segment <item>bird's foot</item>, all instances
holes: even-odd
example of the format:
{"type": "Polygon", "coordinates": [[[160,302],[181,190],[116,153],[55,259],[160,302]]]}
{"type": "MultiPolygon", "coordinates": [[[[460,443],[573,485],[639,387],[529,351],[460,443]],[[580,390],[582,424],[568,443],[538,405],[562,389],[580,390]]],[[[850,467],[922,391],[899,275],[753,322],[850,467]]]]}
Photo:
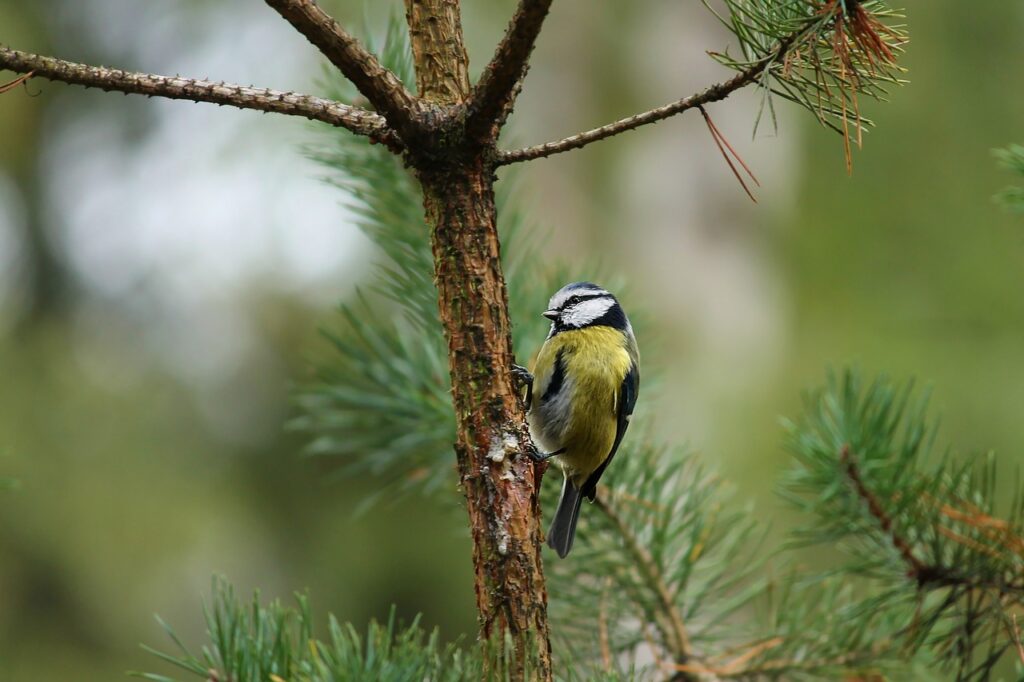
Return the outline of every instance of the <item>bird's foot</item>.
{"type": "Polygon", "coordinates": [[[517,364],[513,364],[511,368],[511,372],[513,379],[523,386],[528,386],[532,385],[534,378],[531,372],[527,368],[517,364]]]}
{"type": "Polygon", "coordinates": [[[534,462],[538,463],[545,462],[555,456],[562,454],[566,451],[566,448],[562,448],[556,451],[549,453],[540,453],[535,447],[528,449],[527,454],[534,462]]]}
{"type": "Polygon", "coordinates": [[[526,390],[525,403],[528,409],[532,404],[534,378],[531,372],[526,368],[517,364],[513,364],[511,368],[511,374],[513,379],[520,387],[525,386],[526,390]]]}

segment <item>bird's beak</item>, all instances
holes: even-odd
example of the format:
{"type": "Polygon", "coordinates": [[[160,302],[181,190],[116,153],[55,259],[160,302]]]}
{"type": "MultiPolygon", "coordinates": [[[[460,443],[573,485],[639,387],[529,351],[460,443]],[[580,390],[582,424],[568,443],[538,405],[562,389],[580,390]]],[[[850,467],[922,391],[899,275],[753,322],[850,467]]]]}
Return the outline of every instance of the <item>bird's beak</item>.
{"type": "Polygon", "coordinates": [[[558,310],[546,310],[541,314],[545,317],[553,321],[559,317],[560,313],[558,310]]]}

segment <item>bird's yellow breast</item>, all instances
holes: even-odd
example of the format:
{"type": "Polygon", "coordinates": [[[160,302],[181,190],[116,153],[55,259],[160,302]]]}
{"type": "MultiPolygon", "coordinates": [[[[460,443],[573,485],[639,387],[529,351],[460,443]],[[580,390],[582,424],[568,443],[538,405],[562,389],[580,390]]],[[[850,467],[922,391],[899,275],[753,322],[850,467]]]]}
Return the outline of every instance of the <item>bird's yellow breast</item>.
{"type": "Polygon", "coordinates": [[[618,424],[617,410],[622,383],[632,364],[624,333],[610,327],[597,326],[563,332],[552,337],[545,342],[534,364],[535,384],[529,420],[534,438],[541,447],[551,452],[565,448],[565,452],[558,458],[567,475],[579,485],[607,458],[614,443],[618,424]],[[557,394],[545,396],[551,386],[559,356],[563,365],[562,385],[557,394]]]}

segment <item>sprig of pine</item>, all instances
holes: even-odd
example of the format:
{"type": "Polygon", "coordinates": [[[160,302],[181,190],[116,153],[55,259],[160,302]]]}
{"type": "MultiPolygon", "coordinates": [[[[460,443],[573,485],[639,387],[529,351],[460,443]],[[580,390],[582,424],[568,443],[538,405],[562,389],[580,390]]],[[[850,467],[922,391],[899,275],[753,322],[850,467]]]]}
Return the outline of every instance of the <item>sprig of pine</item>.
{"type": "MultiPolygon", "coordinates": [[[[209,643],[195,654],[185,645],[172,627],[157,616],[157,621],[178,650],[173,654],[147,647],[143,648],[192,677],[211,682],[338,682],[344,680],[373,680],[381,682],[416,682],[423,680],[442,682],[464,682],[481,679],[484,661],[476,648],[462,648],[458,643],[442,644],[438,630],[426,633],[420,626],[418,617],[407,625],[399,624],[393,607],[386,622],[371,621],[365,632],[330,617],[328,623],[328,639],[324,642],[313,637],[313,621],[307,597],[297,593],[295,607],[284,606],[277,600],[262,605],[257,592],[247,604],[235,597],[233,588],[221,577],[213,581],[211,602],[203,608],[209,643]]],[[[175,682],[175,678],[155,673],[131,673],[153,682],[175,682]]]]}
{"type": "Polygon", "coordinates": [[[766,110],[775,123],[773,94],[796,103],[812,112],[821,124],[843,134],[848,170],[851,166],[851,140],[860,146],[864,127],[873,123],[861,114],[859,96],[885,100],[890,86],[902,83],[903,68],[896,63],[908,38],[903,26],[897,23],[903,16],[880,0],[721,0],[727,11],[723,14],[717,11],[710,0],[701,0],[738,40],[740,55],[733,56],[728,51],[709,53],[719,62],[737,72],[760,67],[759,84],[764,94],[754,133],[766,110]]]}
{"type": "Polygon", "coordinates": [[[1024,604],[1024,504],[1019,477],[1000,476],[994,454],[959,461],[949,453],[934,453],[935,427],[926,417],[927,397],[915,394],[909,384],[899,388],[883,378],[866,385],[854,371],[829,376],[827,387],[807,397],[804,416],[788,425],[789,445],[797,464],[782,479],[783,496],[815,520],[794,533],[796,544],[839,547],[846,559],[835,573],[869,580],[877,595],[865,603],[864,613],[891,612],[900,624],[894,634],[907,651],[926,650],[959,681],[988,679],[1003,656],[1017,657],[1020,640],[1013,616],[1024,604]],[[1000,492],[1012,488],[1011,501],[1000,501],[1000,492]]]}
{"type": "Polygon", "coordinates": [[[638,680],[821,680],[855,672],[874,673],[893,669],[906,671],[907,665],[892,645],[895,628],[890,611],[871,613],[864,606],[865,594],[838,579],[810,580],[807,574],[789,570],[775,574],[785,562],[764,546],[765,528],[752,519],[751,510],[733,507],[720,479],[700,463],[696,455],[644,445],[625,448],[593,508],[585,508],[571,561],[551,563],[548,570],[552,620],[559,666],[593,674],[610,672],[638,680]]]}

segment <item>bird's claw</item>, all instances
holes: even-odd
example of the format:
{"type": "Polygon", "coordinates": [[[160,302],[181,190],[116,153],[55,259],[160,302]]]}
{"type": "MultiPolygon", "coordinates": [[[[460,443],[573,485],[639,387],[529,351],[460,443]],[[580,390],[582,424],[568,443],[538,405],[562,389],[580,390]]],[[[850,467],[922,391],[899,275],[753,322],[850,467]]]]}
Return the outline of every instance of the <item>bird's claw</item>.
{"type": "Polygon", "coordinates": [[[511,376],[522,385],[532,385],[534,378],[531,372],[526,368],[517,364],[513,364],[511,368],[511,376]]]}
{"type": "Polygon", "coordinates": [[[531,447],[527,452],[527,454],[534,462],[538,463],[545,462],[553,457],[564,453],[566,449],[563,448],[551,453],[540,453],[535,447],[531,447]]]}
{"type": "Polygon", "coordinates": [[[534,378],[527,368],[517,364],[513,364],[511,368],[511,373],[513,380],[517,382],[520,388],[525,385],[526,389],[525,404],[528,410],[532,404],[533,394],[533,388],[534,378]]]}

